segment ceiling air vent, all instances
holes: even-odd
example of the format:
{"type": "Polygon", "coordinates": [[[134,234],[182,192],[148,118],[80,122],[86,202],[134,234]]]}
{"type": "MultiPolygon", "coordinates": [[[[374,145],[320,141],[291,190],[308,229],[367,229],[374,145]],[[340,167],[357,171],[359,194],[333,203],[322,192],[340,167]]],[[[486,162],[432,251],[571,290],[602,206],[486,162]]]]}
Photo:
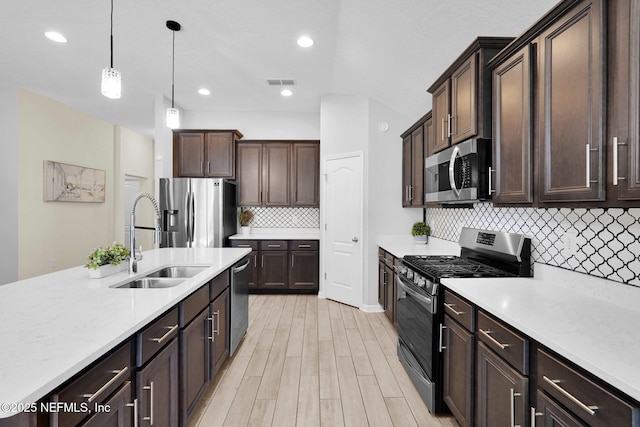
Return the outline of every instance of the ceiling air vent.
{"type": "Polygon", "coordinates": [[[267,81],[268,85],[273,86],[294,86],[295,84],[295,79],[267,79],[267,81]]]}

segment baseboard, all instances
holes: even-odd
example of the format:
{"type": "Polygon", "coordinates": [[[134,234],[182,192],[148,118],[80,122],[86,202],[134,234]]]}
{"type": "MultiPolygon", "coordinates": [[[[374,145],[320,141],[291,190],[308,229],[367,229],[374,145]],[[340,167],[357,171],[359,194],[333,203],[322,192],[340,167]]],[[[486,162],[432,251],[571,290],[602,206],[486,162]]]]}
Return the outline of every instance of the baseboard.
{"type": "Polygon", "coordinates": [[[372,312],[370,313],[379,312],[384,312],[384,309],[379,304],[376,304],[372,305],[360,305],[359,309],[364,312],[372,312]]]}

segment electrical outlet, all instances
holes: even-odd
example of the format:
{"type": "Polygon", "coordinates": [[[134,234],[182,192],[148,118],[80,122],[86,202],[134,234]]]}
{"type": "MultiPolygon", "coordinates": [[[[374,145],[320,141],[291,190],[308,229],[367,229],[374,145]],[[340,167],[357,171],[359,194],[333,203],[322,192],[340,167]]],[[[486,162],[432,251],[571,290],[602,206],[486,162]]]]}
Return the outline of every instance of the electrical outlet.
{"type": "Polygon", "coordinates": [[[564,248],[564,252],[566,256],[572,256],[576,254],[578,249],[577,240],[577,231],[571,230],[566,232],[563,236],[564,248]]]}
{"type": "Polygon", "coordinates": [[[56,262],[55,258],[51,258],[49,261],[49,267],[51,268],[55,268],[56,262]]]}

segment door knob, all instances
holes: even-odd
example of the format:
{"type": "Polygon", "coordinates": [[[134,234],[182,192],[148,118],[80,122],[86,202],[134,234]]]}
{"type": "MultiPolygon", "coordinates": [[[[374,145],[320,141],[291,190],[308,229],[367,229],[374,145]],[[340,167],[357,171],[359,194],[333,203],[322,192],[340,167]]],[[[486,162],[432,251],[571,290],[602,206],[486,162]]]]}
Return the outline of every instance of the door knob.
{"type": "Polygon", "coordinates": [[[358,242],[359,239],[357,237],[353,237],[352,240],[354,242],[358,242]]]}

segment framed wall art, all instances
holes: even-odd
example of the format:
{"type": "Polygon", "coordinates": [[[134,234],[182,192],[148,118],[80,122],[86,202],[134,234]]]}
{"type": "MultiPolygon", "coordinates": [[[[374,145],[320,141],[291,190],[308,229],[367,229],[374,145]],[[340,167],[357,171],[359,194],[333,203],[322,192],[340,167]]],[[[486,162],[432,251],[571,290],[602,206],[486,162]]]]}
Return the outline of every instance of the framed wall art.
{"type": "Polygon", "coordinates": [[[101,203],[105,201],[105,182],[106,172],[102,170],[45,160],[44,163],[44,192],[43,197],[45,201],[78,202],[101,203]]]}

